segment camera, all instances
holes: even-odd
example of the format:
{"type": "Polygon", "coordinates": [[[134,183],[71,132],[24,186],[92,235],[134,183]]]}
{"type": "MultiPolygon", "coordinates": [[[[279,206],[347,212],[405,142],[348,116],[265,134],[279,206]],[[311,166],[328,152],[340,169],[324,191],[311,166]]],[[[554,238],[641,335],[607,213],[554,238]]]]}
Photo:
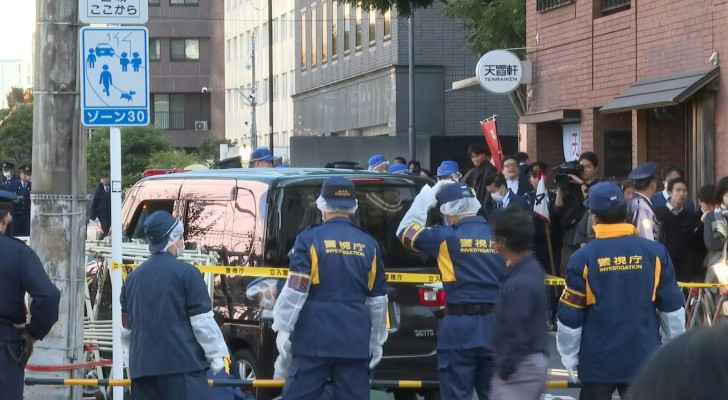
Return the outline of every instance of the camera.
{"type": "Polygon", "coordinates": [[[559,164],[555,169],[555,182],[558,188],[567,189],[578,184],[572,182],[572,181],[569,175],[581,176],[583,171],[583,167],[576,161],[572,161],[559,164]]]}

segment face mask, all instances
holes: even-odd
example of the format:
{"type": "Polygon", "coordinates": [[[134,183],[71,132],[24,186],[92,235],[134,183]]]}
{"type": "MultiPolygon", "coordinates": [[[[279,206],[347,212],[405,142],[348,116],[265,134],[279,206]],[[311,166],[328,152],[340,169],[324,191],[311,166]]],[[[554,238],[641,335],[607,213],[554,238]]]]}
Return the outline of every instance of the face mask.
{"type": "Polygon", "coordinates": [[[493,192],[495,193],[491,193],[491,198],[495,201],[500,203],[501,202],[504,200],[504,196],[499,192],[493,192]]]}
{"type": "Polygon", "coordinates": [[[7,171],[3,171],[3,174],[5,178],[10,179],[12,176],[11,172],[7,171]]]}

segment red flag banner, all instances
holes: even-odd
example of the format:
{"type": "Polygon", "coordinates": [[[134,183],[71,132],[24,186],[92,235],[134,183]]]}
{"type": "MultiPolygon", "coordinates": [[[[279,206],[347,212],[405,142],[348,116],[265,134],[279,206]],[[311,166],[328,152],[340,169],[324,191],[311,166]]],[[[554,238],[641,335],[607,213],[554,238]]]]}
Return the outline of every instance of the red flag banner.
{"type": "Polygon", "coordinates": [[[481,121],[482,132],[492,155],[492,162],[498,171],[501,171],[503,155],[501,145],[498,136],[497,131],[496,118],[494,117],[481,121]]]}

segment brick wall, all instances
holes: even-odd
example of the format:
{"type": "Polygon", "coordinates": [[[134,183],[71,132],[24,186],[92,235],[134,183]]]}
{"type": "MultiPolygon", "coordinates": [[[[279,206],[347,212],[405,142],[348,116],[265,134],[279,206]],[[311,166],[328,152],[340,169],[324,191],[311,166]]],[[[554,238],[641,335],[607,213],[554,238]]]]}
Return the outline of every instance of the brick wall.
{"type": "MultiPolygon", "coordinates": [[[[710,68],[709,56],[716,50],[725,58],[728,54],[728,2],[715,0],[632,0],[631,8],[606,16],[594,18],[594,0],[579,0],[569,5],[542,13],[536,10],[537,0],[527,0],[527,45],[530,49],[528,55],[534,63],[534,83],[530,86],[529,113],[567,108],[582,109],[582,126],[584,150],[598,146],[598,134],[595,144],[594,125],[594,109],[599,109],[637,80],[662,77],[673,74],[710,68]]],[[[724,112],[728,106],[728,79],[721,79],[716,108],[716,170],[719,176],[728,174],[728,113],[724,112]]],[[[655,141],[650,153],[654,154],[660,141],[655,141]]],[[[669,158],[676,155],[668,152],[669,158]]]]}

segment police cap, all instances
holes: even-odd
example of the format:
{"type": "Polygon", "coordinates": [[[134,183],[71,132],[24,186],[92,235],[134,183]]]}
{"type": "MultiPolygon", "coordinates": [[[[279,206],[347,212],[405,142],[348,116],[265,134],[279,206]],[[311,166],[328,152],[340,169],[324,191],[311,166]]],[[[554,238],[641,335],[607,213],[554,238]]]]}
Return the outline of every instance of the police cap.
{"type": "Polygon", "coordinates": [[[460,200],[466,198],[474,198],[475,195],[472,189],[468,186],[463,184],[455,183],[449,183],[441,187],[436,195],[436,199],[437,199],[439,203],[444,204],[454,201],[460,200]]]}
{"type": "Polygon", "coordinates": [[[16,167],[15,166],[12,162],[6,161],[2,163],[2,169],[5,170],[12,170],[16,167]]]}
{"type": "Polygon", "coordinates": [[[12,211],[15,202],[17,198],[17,194],[5,185],[0,185],[0,214],[4,214],[7,211],[12,211]]]}
{"type": "Polygon", "coordinates": [[[329,207],[333,209],[350,209],[356,207],[356,201],[354,184],[348,179],[338,176],[334,176],[326,179],[322,185],[321,196],[326,202],[329,207]]]}
{"type": "Polygon", "coordinates": [[[619,207],[624,207],[625,203],[623,191],[621,189],[616,183],[610,181],[608,182],[600,182],[590,188],[589,195],[588,205],[591,212],[598,216],[603,215],[619,207]]]}
{"type": "Polygon", "coordinates": [[[251,154],[250,161],[253,162],[262,161],[273,162],[274,159],[269,149],[265,147],[261,147],[254,150],[251,154]]]}
{"type": "Polygon", "coordinates": [[[637,167],[629,174],[628,179],[634,181],[638,181],[642,180],[651,179],[655,177],[657,172],[657,164],[653,162],[648,162],[637,167]]]}
{"type": "Polygon", "coordinates": [[[441,163],[437,170],[437,177],[440,178],[448,177],[455,173],[459,172],[459,166],[457,161],[446,160],[441,162],[441,163]]]}
{"type": "Polygon", "coordinates": [[[144,231],[153,252],[155,248],[166,245],[170,235],[179,221],[172,216],[168,211],[156,211],[148,216],[144,222],[144,231]]]}
{"type": "Polygon", "coordinates": [[[374,154],[369,158],[368,162],[368,166],[370,170],[372,170],[382,165],[383,164],[388,162],[384,155],[380,154],[374,154]]]}

